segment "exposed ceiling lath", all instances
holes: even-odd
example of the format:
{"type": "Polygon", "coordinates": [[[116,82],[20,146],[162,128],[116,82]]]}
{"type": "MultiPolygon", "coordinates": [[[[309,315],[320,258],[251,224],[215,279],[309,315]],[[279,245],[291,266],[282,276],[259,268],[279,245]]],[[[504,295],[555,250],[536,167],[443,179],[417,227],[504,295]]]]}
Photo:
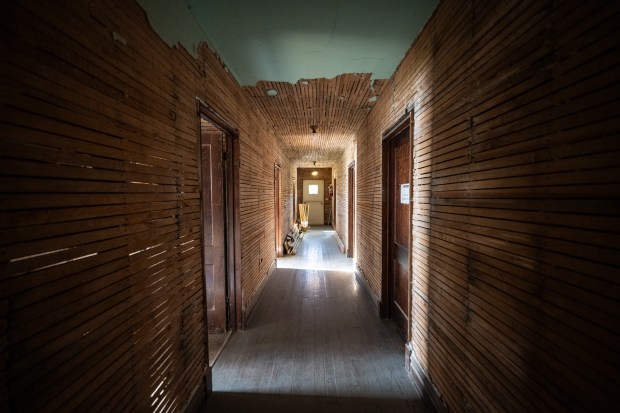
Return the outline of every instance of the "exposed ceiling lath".
{"type": "Polygon", "coordinates": [[[292,160],[307,162],[319,159],[326,161],[336,161],[351,141],[376,99],[382,92],[386,82],[382,80],[370,80],[370,74],[345,74],[331,79],[314,79],[302,80],[293,85],[287,82],[260,82],[254,87],[244,87],[243,89],[253,103],[265,116],[272,126],[275,134],[282,143],[286,154],[292,160]],[[269,97],[266,90],[276,90],[279,94],[269,97]],[[312,126],[316,126],[316,134],[312,130],[312,126]]]}
{"type": "Polygon", "coordinates": [[[179,43],[196,56],[200,43],[205,42],[220,58],[259,110],[263,112],[290,160],[297,163],[317,160],[328,163],[336,161],[350,142],[368,112],[382,92],[385,85],[437,5],[439,0],[392,0],[384,4],[373,0],[317,0],[311,1],[265,0],[258,2],[243,0],[138,0],[147,12],[151,25],[171,47],[179,43]],[[316,133],[311,132],[310,125],[317,125],[316,133]]]}

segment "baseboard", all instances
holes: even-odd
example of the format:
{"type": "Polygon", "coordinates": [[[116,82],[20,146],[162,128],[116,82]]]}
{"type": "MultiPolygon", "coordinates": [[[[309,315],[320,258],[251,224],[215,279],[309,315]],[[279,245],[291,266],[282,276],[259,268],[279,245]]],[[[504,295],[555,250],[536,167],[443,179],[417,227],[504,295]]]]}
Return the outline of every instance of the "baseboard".
{"type": "Polygon", "coordinates": [[[207,366],[205,370],[206,370],[203,377],[205,386],[207,398],[211,395],[212,391],[212,366],[207,366]]]}
{"type": "Polygon", "coordinates": [[[447,405],[439,392],[432,382],[428,374],[421,365],[417,359],[411,343],[407,343],[405,353],[406,368],[409,376],[413,383],[421,389],[425,403],[430,410],[437,413],[449,413],[447,405]]]}
{"type": "Polygon", "coordinates": [[[259,300],[267,284],[273,273],[277,267],[277,259],[274,259],[261,283],[259,285],[254,293],[250,298],[247,305],[242,312],[242,321],[241,330],[245,329],[249,324],[249,322],[259,300]]]}
{"type": "Polygon", "coordinates": [[[336,230],[335,232],[336,238],[339,248],[342,253],[344,253],[346,252],[346,248],[344,243],[341,238],[339,233],[336,230]]]}
{"type": "Polygon", "coordinates": [[[355,276],[358,281],[363,287],[367,295],[376,311],[377,314],[380,314],[380,299],[373,292],[366,278],[363,274],[363,272],[360,268],[356,266],[355,273],[354,271],[355,276]]]}
{"type": "Polygon", "coordinates": [[[184,413],[197,413],[205,411],[206,402],[212,391],[212,382],[211,369],[208,365],[205,369],[201,383],[195,387],[187,402],[185,404],[180,411],[184,413]]]}

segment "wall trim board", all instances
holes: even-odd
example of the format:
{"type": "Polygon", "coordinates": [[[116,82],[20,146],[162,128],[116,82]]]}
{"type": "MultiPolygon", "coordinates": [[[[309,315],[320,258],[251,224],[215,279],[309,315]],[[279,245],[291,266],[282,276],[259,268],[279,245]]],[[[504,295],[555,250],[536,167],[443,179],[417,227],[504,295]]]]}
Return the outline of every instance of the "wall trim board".
{"type": "Polygon", "coordinates": [[[374,294],[368,281],[364,275],[362,270],[356,266],[356,271],[355,269],[354,274],[357,280],[362,286],[375,310],[378,315],[380,314],[381,302],[378,296],[374,294]]]}
{"type": "Polygon", "coordinates": [[[249,298],[248,303],[243,312],[243,323],[241,329],[242,331],[250,324],[251,318],[262,295],[273,274],[277,268],[277,259],[274,259],[269,267],[265,276],[262,281],[256,289],[254,294],[249,298]]]}
{"type": "Polygon", "coordinates": [[[180,411],[183,413],[196,413],[204,411],[207,399],[209,398],[212,392],[212,378],[211,367],[207,366],[202,382],[194,388],[187,402],[180,411]]]}
{"type": "Polygon", "coordinates": [[[338,246],[340,250],[343,254],[346,253],[346,247],[344,242],[341,238],[340,234],[336,231],[334,231],[338,245],[338,246]]]}
{"type": "Polygon", "coordinates": [[[205,365],[205,371],[203,375],[206,397],[208,398],[212,392],[213,391],[212,384],[212,367],[211,365],[207,365],[206,367],[205,365]]]}
{"type": "Polygon", "coordinates": [[[396,121],[388,128],[382,133],[382,140],[389,139],[397,135],[404,129],[410,125],[411,115],[409,111],[408,111],[396,121]]]}
{"type": "Polygon", "coordinates": [[[230,123],[227,119],[222,116],[211,106],[202,99],[196,95],[197,104],[200,111],[201,109],[203,114],[204,114],[220,125],[220,126],[233,135],[237,135],[238,137],[239,132],[237,128],[230,123]]]}
{"type": "Polygon", "coordinates": [[[427,407],[436,413],[449,413],[448,406],[438,390],[431,381],[427,373],[417,359],[411,342],[408,342],[405,347],[405,365],[408,375],[411,380],[418,388],[422,389],[423,399],[427,407]]]}

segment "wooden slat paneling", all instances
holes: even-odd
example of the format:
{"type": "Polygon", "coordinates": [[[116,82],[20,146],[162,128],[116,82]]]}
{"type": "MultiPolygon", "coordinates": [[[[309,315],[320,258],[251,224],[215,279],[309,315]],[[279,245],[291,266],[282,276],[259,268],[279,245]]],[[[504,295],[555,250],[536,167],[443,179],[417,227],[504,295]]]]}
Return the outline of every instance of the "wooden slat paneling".
{"type": "Polygon", "coordinates": [[[614,383],[620,373],[615,350],[620,346],[618,292],[620,212],[620,124],[618,117],[620,42],[615,25],[620,13],[617,5],[603,2],[473,2],[443,1],[405,57],[364,125],[357,131],[358,199],[358,264],[376,295],[381,292],[381,135],[404,114],[406,106],[414,110],[413,207],[413,285],[412,344],[416,357],[445,400],[450,411],[612,411],[619,402],[614,383]]]}
{"type": "MultiPolygon", "coordinates": [[[[335,197],[336,197],[336,227],[335,229],[342,242],[345,247],[349,245],[348,234],[348,197],[349,191],[347,175],[348,173],[348,167],[354,160],[355,162],[356,144],[352,145],[349,145],[335,165],[333,172],[333,176],[337,181],[335,197]]],[[[356,247],[354,251],[358,251],[356,247]]]]}
{"type": "MultiPolygon", "coordinates": [[[[59,2],[30,1],[3,3],[0,14],[2,41],[0,104],[0,236],[0,411],[124,411],[181,412],[195,394],[194,404],[204,397],[205,354],[200,219],[200,199],[196,95],[211,105],[239,132],[240,165],[235,168],[240,177],[241,244],[243,289],[240,299],[246,305],[264,279],[274,258],[273,166],[276,161],[289,171],[290,164],[263,115],[255,109],[232,77],[208,47],[202,45],[197,60],[181,48],[170,48],[151,30],[144,12],[135,2],[59,2]]],[[[287,202],[282,217],[291,217],[291,202],[287,202]]],[[[290,188],[291,176],[283,175],[283,188],[290,188]]]]}

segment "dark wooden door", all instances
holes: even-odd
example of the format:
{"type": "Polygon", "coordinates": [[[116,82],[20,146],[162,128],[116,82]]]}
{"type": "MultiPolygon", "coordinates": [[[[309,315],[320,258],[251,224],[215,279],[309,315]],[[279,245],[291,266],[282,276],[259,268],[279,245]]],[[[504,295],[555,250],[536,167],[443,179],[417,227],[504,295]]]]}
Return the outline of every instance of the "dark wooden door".
{"type": "Polygon", "coordinates": [[[274,168],[274,216],[275,238],[275,248],[276,256],[279,257],[283,255],[283,249],[281,233],[282,232],[281,221],[281,168],[277,163],[274,168]]]}
{"type": "Polygon", "coordinates": [[[333,179],[332,194],[332,205],[331,220],[331,224],[333,229],[336,229],[337,204],[336,189],[336,178],[333,179]]]}
{"type": "Polygon", "coordinates": [[[350,164],[348,170],[348,223],[347,242],[348,246],[347,251],[347,257],[354,257],[355,237],[355,164],[350,164]]]}
{"type": "Polygon", "coordinates": [[[409,193],[410,185],[410,170],[409,128],[405,128],[390,142],[389,165],[390,185],[389,190],[390,196],[389,203],[390,207],[389,216],[390,251],[389,304],[389,314],[396,322],[402,336],[406,339],[409,319],[408,314],[409,302],[409,261],[410,197],[409,193]]]}
{"type": "Polygon", "coordinates": [[[202,179],[202,191],[204,263],[204,277],[206,298],[208,333],[219,333],[227,330],[227,301],[226,268],[225,261],[226,257],[224,183],[223,147],[224,137],[222,132],[203,127],[201,143],[202,179]]]}

